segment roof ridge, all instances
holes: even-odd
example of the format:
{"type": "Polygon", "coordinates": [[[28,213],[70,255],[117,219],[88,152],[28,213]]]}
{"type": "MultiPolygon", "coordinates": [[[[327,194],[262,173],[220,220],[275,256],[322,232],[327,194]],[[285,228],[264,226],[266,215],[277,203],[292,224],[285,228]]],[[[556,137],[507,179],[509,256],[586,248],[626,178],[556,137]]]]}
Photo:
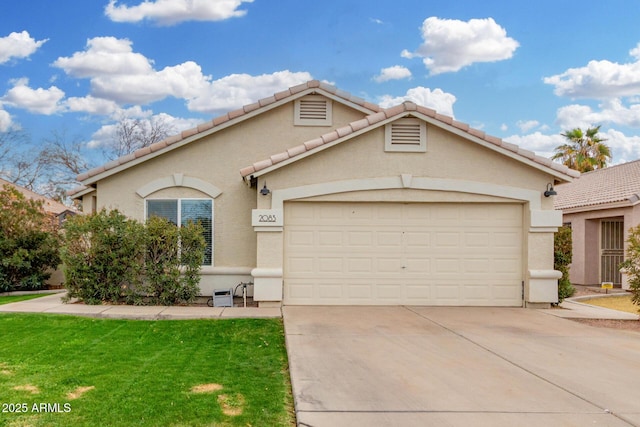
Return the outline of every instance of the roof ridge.
{"type": "Polygon", "coordinates": [[[391,118],[409,113],[419,113],[460,130],[474,137],[512,152],[534,162],[550,168],[556,171],[577,178],[580,173],[547,158],[537,155],[533,151],[527,150],[477,129],[472,128],[469,124],[455,120],[452,116],[442,115],[433,109],[419,105],[412,101],[405,101],[400,104],[386,108],[343,126],[332,130],[318,137],[271,156],[267,159],[260,160],[240,170],[241,176],[246,177],[254,173],[290,159],[329,143],[391,118]]]}
{"type": "Polygon", "coordinates": [[[319,89],[327,93],[355,104],[365,109],[377,112],[382,110],[382,108],[361,98],[357,97],[330,84],[319,80],[311,80],[291,87],[267,97],[261,99],[254,103],[248,104],[199,124],[195,127],[188,129],[145,147],[89,170],[77,176],[77,180],[81,182],[101,173],[146,156],[154,152],[165,149],[170,146],[229,122],[240,118],[254,111],[268,106],[287,98],[293,97],[310,89],[319,89]]]}

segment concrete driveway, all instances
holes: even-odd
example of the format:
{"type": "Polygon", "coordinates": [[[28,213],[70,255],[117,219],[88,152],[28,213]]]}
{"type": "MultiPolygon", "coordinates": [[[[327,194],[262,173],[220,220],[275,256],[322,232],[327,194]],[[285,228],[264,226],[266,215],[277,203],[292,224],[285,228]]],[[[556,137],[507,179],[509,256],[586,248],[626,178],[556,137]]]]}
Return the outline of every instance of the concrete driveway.
{"type": "Polygon", "coordinates": [[[640,426],[640,333],[594,328],[550,315],[540,310],[493,308],[388,307],[311,307],[289,306],[283,308],[287,345],[298,424],[302,426],[493,426],[640,426]]]}

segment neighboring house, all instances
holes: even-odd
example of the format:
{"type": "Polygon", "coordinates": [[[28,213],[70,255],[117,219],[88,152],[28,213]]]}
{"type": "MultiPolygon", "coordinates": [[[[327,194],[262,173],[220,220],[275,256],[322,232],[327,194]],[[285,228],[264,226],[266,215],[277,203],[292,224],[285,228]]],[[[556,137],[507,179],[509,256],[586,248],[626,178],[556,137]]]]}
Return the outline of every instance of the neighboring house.
{"type": "MultiPolygon", "coordinates": [[[[41,195],[21,186],[15,184],[0,178],[0,189],[7,185],[12,186],[25,196],[26,199],[40,201],[45,212],[52,216],[61,224],[70,216],[78,213],[76,210],[54,200],[41,195]]],[[[60,268],[51,273],[51,277],[45,282],[49,285],[58,287],[62,285],[64,281],[64,276],[62,271],[60,268]]]]}
{"type": "Polygon", "coordinates": [[[74,208],[71,208],[63,204],[32,191],[26,188],[15,184],[0,178],[0,189],[6,185],[12,186],[25,196],[25,199],[41,201],[44,211],[60,220],[65,219],[68,215],[72,215],[77,213],[74,208]]]}
{"type": "Polygon", "coordinates": [[[619,264],[623,261],[629,229],[640,224],[640,159],[632,162],[609,167],[582,174],[580,178],[570,183],[558,185],[554,206],[563,212],[563,222],[572,227],[573,255],[570,273],[571,283],[582,285],[599,285],[603,282],[613,282],[615,286],[627,287],[623,276],[619,270],[619,264]]]}
{"type": "Polygon", "coordinates": [[[263,306],[286,304],[365,305],[547,306],[557,300],[557,272],[553,268],[553,234],[562,223],[561,212],[553,210],[553,200],[543,194],[550,185],[570,181],[579,173],[409,101],[387,110],[317,81],[311,81],[266,98],[82,174],[77,179],[85,185],[72,196],[81,200],[86,211],[113,207],[138,220],[161,214],[177,223],[196,218],[207,226],[209,253],[203,264],[201,288],[204,295],[246,280],[254,282],[254,298],[263,306]]]}

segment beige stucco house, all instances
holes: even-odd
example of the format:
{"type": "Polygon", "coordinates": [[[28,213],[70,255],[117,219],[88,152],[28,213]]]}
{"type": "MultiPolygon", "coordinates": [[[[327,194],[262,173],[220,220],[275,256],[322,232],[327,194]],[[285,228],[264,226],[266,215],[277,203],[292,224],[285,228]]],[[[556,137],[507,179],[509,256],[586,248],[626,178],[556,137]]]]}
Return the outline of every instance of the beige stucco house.
{"type": "Polygon", "coordinates": [[[556,186],[555,208],[563,211],[563,222],[571,226],[573,242],[573,257],[570,272],[571,283],[582,285],[599,285],[603,282],[611,282],[616,286],[628,289],[624,275],[619,272],[619,265],[624,259],[629,229],[640,224],[640,159],[632,162],[609,167],[582,174],[580,178],[569,183],[556,186]]]}
{"type": "Polygon", "coordinates": [[[201,287],[204,294],[245,281],[254,282],[253,297],[263,306],[286,304],[369,305],[547,306],[556,300],[558,272],[553,270],[553,234],[562,223],[561,212],[554,210],[552,197],[543,196],[549,185],[571,181],[578,173],[410,101],[387,110],[317,81],[311,81],[271,96],[78,176],[85,188],[73,196],[82,199],[85,210],[115,208],[140,221],[153,214],[167,216],[177,223],[193,217],[210,223],[210,256],[203,265],[201,287]]]}

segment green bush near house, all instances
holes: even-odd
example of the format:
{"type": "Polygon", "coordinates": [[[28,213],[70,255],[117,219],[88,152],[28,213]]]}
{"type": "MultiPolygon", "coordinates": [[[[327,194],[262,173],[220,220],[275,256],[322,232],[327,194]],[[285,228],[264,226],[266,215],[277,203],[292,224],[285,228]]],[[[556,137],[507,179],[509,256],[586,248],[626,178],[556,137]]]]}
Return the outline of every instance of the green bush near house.
{"type": "Polygon", "coordinates": [[[640,225],[629,229],[629,236],[627,242],[628,246],[627,247],[625,261],[619,266],[625,270],[626,270],[627,278],[630,289],[632,293],[632,302],[636,305],[640,305],[640,225]]]}
{"type": "Polygon", "coordinates": [[[572,285],[569,279],[569,266],[572,261],[572,240],[571,227],[563,226],[554,234],[554,269],[560,271],[562,275],[558,282],[558,301],[561,302],[566,298],[570,297],[575,293],[575,289],[572,285]]]}
{"type": "Polygon", "coordinates": [[[45,212],[41,202],[28,199],[12,186],[4,185],[0,191],[0,292],[20,290],[34,290],[41,289],[53,270],[57,267],[60,261],[59,252],[60,240],[58,232],[57,221],[45,212]]]}
{"type": "Polygon", "coordinates": [[[199,293],[200,267],[204,256],[205,244],[200,224],[190,223],[180,228],[163,218],[152,217],[144,224],[128,218],[116,210],[108,211],[103,209],[95,214],[71,218],[66,225],[65,240],[62,250],[65,272],[65,286],[68,291],[68,298],[77,298],[89,304],[99,304],[106,301],[114,303],[169,305],[192,302],[199,293]]]}
{"type": "Polygon", "coordinates": [[[116,210],[110,211],[103,210],[91,215],[79,215],[72,218],[65,223],[65,233],[62,257],[64,264],[65,286],[68,291],[68,298],[77,298],[88,304],[99,304],[104,301],[119,302],[124,295],[134,291],[140,284],[144,255],[142,242],[144,229],[141,224],[128,218],[116,210]]]}
{"type": "Polygon", "coordinates": [[[140,292],[136,292],[135,299],[139,302],[142,297],[146,297],[152,305],[170,305],[192,302],[199,293],[199,273],[205,250],[205,241],[202,235],[202,227],[190,221],[186,226],[178,227],[164,218],[153,216],[145,222],[144,237],[145,265],[143,283],[140,292]]]}

